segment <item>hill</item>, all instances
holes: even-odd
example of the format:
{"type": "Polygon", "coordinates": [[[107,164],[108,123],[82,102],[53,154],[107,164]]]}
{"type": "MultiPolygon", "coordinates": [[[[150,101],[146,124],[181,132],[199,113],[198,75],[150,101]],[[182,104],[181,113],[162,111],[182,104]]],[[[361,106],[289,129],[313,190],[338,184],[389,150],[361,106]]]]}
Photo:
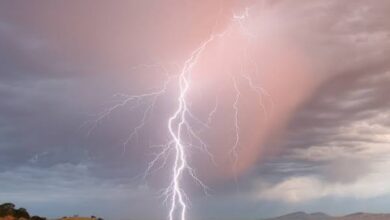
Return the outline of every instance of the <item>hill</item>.
{"type": "Polygon", "coordinates": [[[389,220],[390,218],[390,214],[379,214],[361,213],[357,213],[349,215],[343,217],[335,218],[338,220],[389,220]]]}
{"type": "Polygon", "coordinates": [[[58,220],[96,220],[96,218],[82,217],[70,217],[68,218],[62,218],[58,220]]]}
{"type": "Polygon", "coordinates": [[[266,219],[267,220],[390,220],[390,214],[381,214],[361,213],[356,213],[344,216],[333,217],[323,213],[315,213],[309,214],[302,212],[295,212],[297,213],[293,213],[285,215],[279,217],[266,219]]]}
{"type": "Polygon", "coordinates": [[[317,213],[309,214],[302,212],[295,212],[297,213],[293,213],[278,217],[274,218],[266,219],[269,220],[332,220],[332,217],[327,215],[323,213],[317,213]]]}

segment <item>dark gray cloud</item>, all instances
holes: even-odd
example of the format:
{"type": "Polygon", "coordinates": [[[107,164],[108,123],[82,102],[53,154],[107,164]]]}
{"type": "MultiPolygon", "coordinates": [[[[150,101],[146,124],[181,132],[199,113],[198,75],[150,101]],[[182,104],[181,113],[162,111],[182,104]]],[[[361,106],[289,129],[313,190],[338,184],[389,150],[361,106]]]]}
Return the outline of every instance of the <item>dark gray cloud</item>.
{"type": "MultiPolygon", "coordinates": [[[[36,212],[53,216],[71,214],[98,214],[114,219],[130,216],[157,219],[164,211],[154,193],[166,180],[162,174],[151,177],[150,185],[137,178],[145,169],[153,151],[143,146],[160,142],[164,127],[159,117],[152,118],[153,123],[146,126],[137,143],[130,143],[124,152],[123,142],[142,114],[121,109],[102,121],[89,135],[90,122],[115,99],[112,94],[144,92],[144,87],[155,87],[164,78],[152,68],[131,68],[139,63],[171,62],[180,63],[181,57],[195,46],[213,26],[221,5],[230,13],[231,3],[201,1],[200,3],[172,1],[166,4],[150,1],[131,1],[108,4],[101,1],[70,4],[63,1],[55,2],[22,3],[18,1],[2,1],[0,8],[0,198],[16,202],[36,212]],[[145,206],[153,206],[158,212],[153,213],[145,206]]],[[[326,211],[337,213],[356,211],[367,201],[373,201],[372,211],[384,210],[390,191],[387,171],[390,136],[390,66],[387,60],[390,55],[390,23],[388,17],[390,2],[383,0],[374,1],[362,0],[298,1],[286,0],[266,3],[266,9],[277,15],[286,28],[282,32],[304,50],[321,85],[297,111],[283,135],[269,141],[261,160],[251,171],[238,178],[238,185],[233,181],[212,183],[211,197],[205,197],[194,189],[194,216],[201,218],[236,217],[243,215],[248,218],[274,215],[293,210],[326,211]],[[330,202],[336,204],[351,200],[350,205],[343,208],[323,206],[330,202]]],[[[163,99],[158,107],[159,116],[164,115],[169,107],[169,101],[163,99]]],[[[261,5],[256,2],[249,12],[256,15],[261,5]]],[[[260,14],[251,24],[261,30],[260,14]]]]}

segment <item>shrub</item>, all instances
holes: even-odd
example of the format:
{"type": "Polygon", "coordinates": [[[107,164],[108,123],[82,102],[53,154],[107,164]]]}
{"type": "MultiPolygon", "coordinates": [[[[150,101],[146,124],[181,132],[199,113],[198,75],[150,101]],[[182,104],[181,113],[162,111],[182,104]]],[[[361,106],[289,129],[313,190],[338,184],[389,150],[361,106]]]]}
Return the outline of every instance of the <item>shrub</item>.
{"type": "Polygon", "coordinates": [[[5,203],[1,205],[0,206],[0,217],[11,216],[13,216],[15,213],[15,209],[14,211],[15,205],[12,203],[5,203]]]}
{"type": "Polygon", "coordinates": [[[18,208],[20,209],[14,210],[14,217],[19,218],[17,219],[21,218],[30,219],[30,216],[26,209],[22,208],[18,208]]]}
{"type": "Polygon", "coordinates": [[[37,216],[32,216],[30,220],[46,220],[46,218],[37,216]]]}

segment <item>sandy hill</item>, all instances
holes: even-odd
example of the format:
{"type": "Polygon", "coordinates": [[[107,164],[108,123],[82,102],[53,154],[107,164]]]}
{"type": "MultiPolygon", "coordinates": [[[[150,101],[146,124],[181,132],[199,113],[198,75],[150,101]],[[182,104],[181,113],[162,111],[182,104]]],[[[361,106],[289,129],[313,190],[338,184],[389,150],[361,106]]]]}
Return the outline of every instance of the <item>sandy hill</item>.
{"type": "Polygon", "coordinates": [[[58,220],[96,220],[96,218],[82,217],[69,217],[67,218],[62,218],[58,220]]]}
{"type": "Polygon", "coordinates": [[[62,218],[58,220],[96,220],[96,218],[84,217],[68,217],[66,218],[62,218]]]}

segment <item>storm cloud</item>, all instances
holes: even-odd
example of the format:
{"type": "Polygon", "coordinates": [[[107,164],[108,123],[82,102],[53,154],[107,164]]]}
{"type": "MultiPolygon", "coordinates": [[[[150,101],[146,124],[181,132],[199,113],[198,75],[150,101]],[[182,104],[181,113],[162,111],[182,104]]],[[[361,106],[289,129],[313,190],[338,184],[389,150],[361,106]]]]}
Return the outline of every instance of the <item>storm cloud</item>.
{"type": "MultiPolygon", "coordinates": [[[[160,219],[165,207],[157,197],[158,189],[166,180],[165,173],[157,174],[146,181],[141,178],[155,150],[147,147],[164,141],[164,117],[171,110],[172,100],[164,98],[158,104],[158,115],[152,117],[137,141],[123,147],[130,128],[134,127],[142,115],[142,111],[130,112],[125,107],[102,121],[90,133],[91,125],[99,113],[114,103],[118,94],[137,94],[160,86],[167,73],[176,72],[187,55],[214,31],[218,32],[231,28],[235,31],[244,31],[249,40],[246,46],[256,45],[247,51],[263,69],[269,72],[280,70],[274,74],[261,73],[274,106],[268,103],[267,110],[271,113],[267,126],[250,124],[264,121],[263,113],[253,120],[248,115],[256,111],[251,108],[244,111],[244,130],[258,135],[248,151],[243,148],[244,162],[236,181],[232,176],[214,173],[231,169],[223,166],[209,167],[210,161],[198,160],[200,173],[213,170],[206,179],[210,181],[211,196],[207,196],[193,188],[193,217],[204,219],[245,217],[257,218],[280,214],[291,211],[327,211],[333,214],[361,211],[389,211],[385,205],[390,199],[389,174],[390,142],[390,64],[387,60],[390,56],[390,3],[385,0],[304,0],[299,2],[291,0],[253,2],[217,1],[155,1],[123,1],[43,2],[1,1],[0,9],[0,202],[12,201],[31,209],[35,214],[55,216],[78,214],[97,214],[113,219],[125,219],[129,216],[145,219],[160,219]],[[232,14],[239,14],[248,9],[248,20],[238,25],[232,23],[232,14]],[[151,213],[144,203],[156,208],[156,213],[151,213]]],[[[219,50],[222,44],[216,44],[205,54],[214,61],[203,60],[199,69],[224,75],[224,64],[217,55],[226,52],[233,67],[239,58],[233,54],[241,48],[234,46],[229,50],[219,50]],[[215,67],[206,69],[212,61],[215,67]]],[[[202,94],[194,94],[195,100],[212,108],[215,98],[202,94]]],[[[197,86],[223,85],[231,79],[221,81],[217,78],[209,84],[200,82],[197,86]]],[[[230,109],[222,113],[217,120],[224,122],[230,109]]],[[[243,106],[255,106],[253,97],[243,106]]],[[[218,146],[214,152],[221,152],[227,146],[218,146]]],[[[226,133],[209,132],[226,137],[226,133]]],[[[205,88],[204,93],[215,91],[205,88]]]]}

